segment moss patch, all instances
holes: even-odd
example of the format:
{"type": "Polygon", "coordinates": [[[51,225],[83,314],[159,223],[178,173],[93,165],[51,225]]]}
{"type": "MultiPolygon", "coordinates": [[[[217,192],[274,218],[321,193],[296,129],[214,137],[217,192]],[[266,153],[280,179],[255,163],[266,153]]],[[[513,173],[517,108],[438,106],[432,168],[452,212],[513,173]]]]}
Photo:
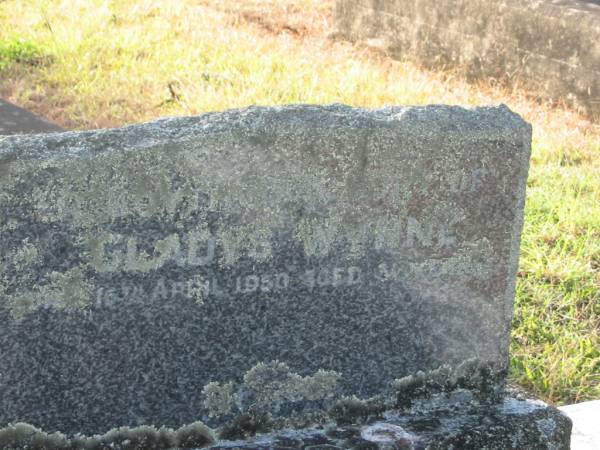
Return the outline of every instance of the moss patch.
{"type": "Polygon", "coordinates": [[[21,38],[8,38],[4,39],[0,39],[0,72],[15,65],[34,66],[39,66],[47,64],[51,62],[52,58],[42,46],[33,41],[21,38]]]}
{"type": "Polygon", "coordinates": [[[203,393],[205,397],[204,404],[208,411],[210,416],[219,416],[231,413],[237,409],[242,415],[252,410],[268,410],[276,412],[284,405],[299,402],[317,402],[333,397],[337,387],[337,383],[341,375],[334,371],[319,370],[312,376],[302,376],[291,371],[287,364],[277,361],[266,363],[259,363],[246,372],[243,378],[243,383],[237,385],[231,382],[225,383],[211,382],[204,386],[203,393]]]}

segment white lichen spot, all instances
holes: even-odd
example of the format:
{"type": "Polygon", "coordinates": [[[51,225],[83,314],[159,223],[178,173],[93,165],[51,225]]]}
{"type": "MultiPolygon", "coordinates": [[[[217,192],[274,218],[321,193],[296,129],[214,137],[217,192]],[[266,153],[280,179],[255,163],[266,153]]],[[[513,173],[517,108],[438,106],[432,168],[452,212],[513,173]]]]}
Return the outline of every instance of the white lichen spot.
{"type": "Polygon", "coordinates": [[[35,300],[33,296],[29,295],[17,295],[8,297],[7,307],[8,307],[12,317],[18,320],[22,319],[25,314],[30,311],[34,309],[35,305],[35,300]]]}
{"type": "Polygon", "coordinates": [[[333,371],[327,371],[320,368],[313,376],[299,377],[296,380],[296,389],[298,398],[313,401],[324,399],[333,396],[336,387],[341,375],[340,373],[333,371]]]}
{"type": "Polygon", "coordinates": [[[7,304],[12,317],[16,319],[20,319],[28,312],[38,308],[43,305],[46,305],[65,310],[84,310],[90,303],[93,286],[86,277],[81,267],[77,267],[64,272],[52,272],[49,277],[49,283],[38,286],[31,290],[23,291],[7,296],[7,304]]]}
{"type": "Polygon", "coordinates": [[[10,218],[6,220],[6,229],[9,230],[13,231],[19,228],[19,222],[16,220],[12,218],[10,218]]]}
{"type": "Polygon", "coordinates": [[[532,399],[520,400],[510,397],[504,399],[498,408],[502,414],[508,414],[523,415],[528,414],[539,409],[547,407],[547,404],[539,400],[532,399]]]}
{"type": "Polygon", "coordinates": [[[202,276],[198,275],[188,281],[189,285],[188,292],[189,296],[193,299],[196,304],[202,305],[209,290],[209,281],[204,279],[202,276]]]}
{"type": "Polygon", "coordinates": [[[234,405],[234,398],[233,394],[234,386],[232,382],[230,382],[223,384],[216,382],[209,382],[202,390],[204,397],[203,405],[208,411],[210,417],[214,417],[227,414],[231,411],[234,405]]]}
{"type": "Polygon", "coordinates": [[[55,305],[61,309],[74,310],[80,310],[85,308],[90,302],[92,289],[93,287],[84,274],[82,268],[77,267],[64,272],[53,272],[50,277],[51,282],[48,288],[48,293],[55,301],[55,305]]]}
{"type": "Polygon", "coordinates": [[[15,269],[19,271],[23,271],[31,268],[40,263],[41,259],[38,250],[34,245],[30,243],[28,239],[25,239],[21,248],[18,249],[10,259],[15,269]]]}
{"type": "Polygon", "coordinates": [[[260,406],[276,404],[283,401],[319,400],[332,396],[341,375],[334,371],[319,370],[315,375],[303,377],[291,371],[287,364],[277,361],[273,361],[269,363],[259,363],[247,372],[244,377],[244,385],[255,393],[256,404],[260,406]]]}

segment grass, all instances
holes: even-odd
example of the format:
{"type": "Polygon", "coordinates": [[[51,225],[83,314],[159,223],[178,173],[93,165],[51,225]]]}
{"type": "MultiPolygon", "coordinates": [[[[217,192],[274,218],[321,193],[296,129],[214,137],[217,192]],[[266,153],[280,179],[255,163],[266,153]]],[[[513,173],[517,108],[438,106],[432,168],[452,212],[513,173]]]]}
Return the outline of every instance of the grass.
{"type": "Polygon", "coordinates": [[[178,1],[140,0],[5,0],[0,2],[0,95],[45,116],[64,127],[78,129],[117,126],[167,115],[187,115],[254,104],[311,103],[339,102],[370,107],[392,104],[450,103],[471,105],[504,102],[534,125],[534,141],[519,272],[511,354],[511,378],[548,401],[560,404],[600,398],[600,128],[573,111],[541,102],[516,87],[510,90],[486,82],[471,86],[451,72],[429,72],[406,62],[393,61],[372,49],[327,38],[331,30],[331,1],[307,0],[182,0],[178,1]]]}
{"type": "Polygon", "coordinates": [[[49,62],[49,57],[43,53],[45,52],[32,42],[17,38],[5,38],[0,43],[0,71],[8,68],[9,66],[17,64],[35,66],[49,62]]]}

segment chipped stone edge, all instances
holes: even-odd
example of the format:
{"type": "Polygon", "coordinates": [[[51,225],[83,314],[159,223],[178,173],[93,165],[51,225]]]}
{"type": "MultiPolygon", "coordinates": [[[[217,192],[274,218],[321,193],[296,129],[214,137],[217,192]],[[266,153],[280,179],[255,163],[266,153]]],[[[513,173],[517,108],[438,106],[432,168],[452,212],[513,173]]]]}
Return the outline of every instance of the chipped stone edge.
{"type": "Polygon", "coordinates": [[[526,127],[522,132],[522,141],[523,149],[520,164],[521,169],[519,176],[520,184],[516,192],[518,196],[515,211],[515,217],[513,220],[512,239],[508,264],[508,270],[506,284],[505,299],[504,303],[506,307],[505,316],[505,321],[507,328],[505,335],[507,340],[502,347],[506,349],[505,357],[507,366],[509,358],[508,350],[509,348],[510,333],[514,311],[514,301],[516,290],[517,275],[519,263],[521,238],[524,224],[525,207],[526,199],[526,192],[530,161],[532,137],[532,126],[525,122],[526,127]]]}
{"type": "Polygon", "coordinates": [[[461,114],[461,118],[480,119],[476,122],[478,127],[457,130],[445,129],[445,135],[462,134],[476,135],[481,133],[486,135],[503,134],[514,127],[529,126],[523,119],[504,104],[469,107],[454,105],[433,104],[424,106],[387,106],[383,108],[357,108],[338,103],[324,105],[306,104],[294,104],[278,106],[253,106],[216,112],[209,112],[196,116],[168,117],[122,127],[46,134],[0,136],[0,158],[19,156],[19,160],[28,159],[94,157],[117,150],[132,150],[162,145],[166,143],[172,144],[189,142],[191,134],[206,134],[222,131],[223,121],[240,124],[249,118],[258,117],[262,114],[268,113],[280,115],[282,119],[289,113],[307,113],[311,112],[322,115],[354,115],[358,118],[409,125],[401,130],[408,134],[418,133],[425,122],[434,129],[438,125],[453,124],[457,118],[454,114],[461,114]],[[99,138],[105,138],[108,143],[102,143],[102,148],[98,150],[99,138]],[[120,141],[120,148],[115,148],[115,141],[120,141]],[[138,136],[143,132],[148,134],[142,138],[138,136]],[[47,145],[39,146],[40,141],[47,145]],[[444,116],[444,112],[451,114],[444,116]]]}

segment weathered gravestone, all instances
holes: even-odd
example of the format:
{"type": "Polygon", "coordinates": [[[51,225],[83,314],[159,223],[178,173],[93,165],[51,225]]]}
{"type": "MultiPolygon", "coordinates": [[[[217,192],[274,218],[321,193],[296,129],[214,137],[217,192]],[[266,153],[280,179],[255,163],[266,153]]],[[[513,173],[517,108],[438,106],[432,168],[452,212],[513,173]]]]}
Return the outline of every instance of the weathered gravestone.
{"type": "Polygon", "coordinates": [[[202,419],[218,425],[246,403],[278,415],[317,410],[342,395],[371,396],[385,391],[394,379],[447,364],[454,368],[472,357],[499,371],[505,370],[530,146],[530,126],[504,106],[470,109],[441,106],[363,110],[336,105],[244,109],[187,118],[174,118],[120,129],[0,139],[1,312],[0,424],[23,421],[50,431],[97,433],[118,426],[147,424],[176,426],[202,419]]]}

